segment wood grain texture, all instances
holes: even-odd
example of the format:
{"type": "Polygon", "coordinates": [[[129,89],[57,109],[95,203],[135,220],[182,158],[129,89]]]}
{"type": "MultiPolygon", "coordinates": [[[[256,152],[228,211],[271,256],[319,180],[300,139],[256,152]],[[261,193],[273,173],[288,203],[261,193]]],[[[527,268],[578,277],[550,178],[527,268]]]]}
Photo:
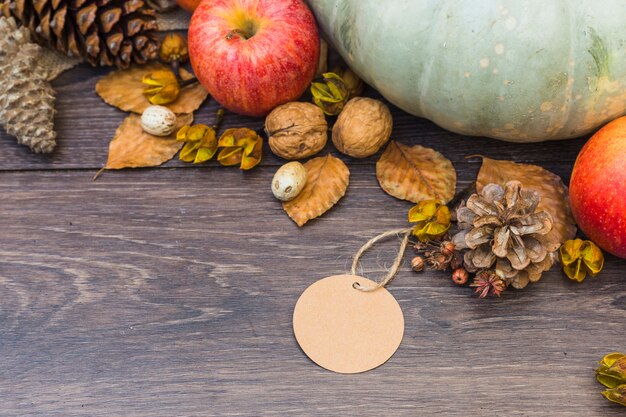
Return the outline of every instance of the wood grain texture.
{"type": "MultiPolygon", "coordinates": [[[[626,261],[607,256],[604,273],[579,285],[565,279],[557,269],[523,291],[507,291],[502,299],[477,300],[468,289],[457,288],[446,275],[430,271],[417,276],[405,265],[389,289],[403,308],[406,324],[404,340],[395,356],[383,366],[365,374],[339,375],[321,369],[308,360],[292,337],[291,317],[298,295],[317,278],[349,271],[351,256],[366,240],[386,229],[404,227],[409,204],[382,193],[375,178],[375,156],[358,162],[345,157],[351,172],[349,192],[331,211],[300,229],[288,218],[270,192],[270,180],[280,159],[267,155],[262,166],[249,172],[213,166],[190,167],[174,161],[164,168],[106,172],[94,183],[90,178],[105,161],[108,142],[124,115],[88,93],[97,79],[94,70],[79,68],[58,79],[60,148],[52,156],[35,156],[0,133],[0,252],[0,416],[372,416],[624,416],[624,409],[603,399],[592,372],[596,362],[605,352],[626,350],[626,261]]],[[[434,147],[455,163],[461,188],[474,179],[481,161],[463,159],[467,154],[482,153],[492,157],[539,164],[563,177],[567,184],[573,161],[584,140],[524,146],[458,136],[395,110],[394,139],[434,147]]],[[[392,259],[399,242],[390,242],[368,253],[364,262],[365,275],[377,279],[392,259]]],[[[246,123],[251,128],[262,122],[230,116],[225,127],[246,123]]],[[[213,104],[200,111],[197,119],[211,121],[213,104]]]]}

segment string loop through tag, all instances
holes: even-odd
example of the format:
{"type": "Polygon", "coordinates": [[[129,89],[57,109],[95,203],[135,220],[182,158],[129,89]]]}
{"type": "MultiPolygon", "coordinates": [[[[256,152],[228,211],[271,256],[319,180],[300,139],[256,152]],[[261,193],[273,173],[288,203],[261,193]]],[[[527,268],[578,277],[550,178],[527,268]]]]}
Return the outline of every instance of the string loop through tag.
{"type": "Polygon", "coordinates": [[[374,286],[368,287],[361,286],[358,282],[353,282],[353,288],[363,292],[371,292],[386,286],[394,277],[398,270],[402,261],[413,228],[404,228],[387,231],[371,239],[364,244],[354,256],[351,271],[351,275],[357,275],[356,271],[358,266],[358,263],[363,254],[375,244],[379,241],[394,236],[403,235],[399,251],[391,267],[383,279],[374,286]]]}

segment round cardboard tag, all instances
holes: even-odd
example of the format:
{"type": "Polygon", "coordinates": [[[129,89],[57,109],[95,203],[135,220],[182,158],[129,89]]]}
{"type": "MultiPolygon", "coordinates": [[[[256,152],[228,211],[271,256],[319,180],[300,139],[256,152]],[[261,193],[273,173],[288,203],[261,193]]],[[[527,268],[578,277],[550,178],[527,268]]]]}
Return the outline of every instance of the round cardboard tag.
{"type": "Polygon", "coordinates": [[[362,286],[373,286],[377,284],[369,279],[352,275],[335,275],[320,280],[314,283],[303,292],[296,304],[293,316],[293,328],[296,339],[302,349],[309,358],[323,368],[340,373],[357,373],[367,371],[380,366],[392,356],[400,345],[404,331],[404,320],[402,311],[396,299],[383,287],[371,292],[364,292],[354,288],[353,284],[357,282],[362,286]]]}

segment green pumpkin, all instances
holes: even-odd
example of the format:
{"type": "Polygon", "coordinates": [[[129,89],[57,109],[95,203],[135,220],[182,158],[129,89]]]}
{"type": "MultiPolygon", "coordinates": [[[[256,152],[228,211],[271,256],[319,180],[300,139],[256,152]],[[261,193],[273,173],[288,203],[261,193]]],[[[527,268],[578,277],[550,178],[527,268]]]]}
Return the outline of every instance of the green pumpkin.
{"type": "Polygon", "coordinates": [[[577,137],[587,134],[601,125],[626,113],[626,1],[622,0],[479,0],[308,0],[323,31],[352,69],[390,101],[411,114],[427,118],[447,129],[463,134],[492,137],[509,141],[528,142],[577,137]]]}

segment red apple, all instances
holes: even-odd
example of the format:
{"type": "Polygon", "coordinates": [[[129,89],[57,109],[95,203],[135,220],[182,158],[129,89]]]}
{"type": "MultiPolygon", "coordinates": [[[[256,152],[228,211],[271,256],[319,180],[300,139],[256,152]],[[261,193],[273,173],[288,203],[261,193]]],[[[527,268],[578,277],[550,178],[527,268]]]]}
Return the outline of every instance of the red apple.
{"type": "Polygon", "coordinates": [[[182,8],[188,11],[193,12],[197,7],[200,4],[201,0],[176,0],[176,3],[182,8]]]}
{"type": "Polygon", "coordinates": [[[222,106],[236,113],[252,116],[263,116],[279,105],[299,98],[313,79],[316,69],[319,52],[319,35],[313,14],[302,0],[204,0],[193,14],[188,33],[190,60],[196,75],[201,83],[222,106]]]}
{"type": "Polygon", "coordinates": [[[605,250],[621,258],[626,258],[626,117],[621,117],[606,125],[590,138],[580,152],[574,166],[570,183],[570,198],[571,206],[574,217],[582,231],[593,241],[605,250]]]}

